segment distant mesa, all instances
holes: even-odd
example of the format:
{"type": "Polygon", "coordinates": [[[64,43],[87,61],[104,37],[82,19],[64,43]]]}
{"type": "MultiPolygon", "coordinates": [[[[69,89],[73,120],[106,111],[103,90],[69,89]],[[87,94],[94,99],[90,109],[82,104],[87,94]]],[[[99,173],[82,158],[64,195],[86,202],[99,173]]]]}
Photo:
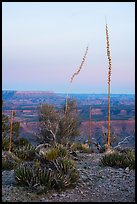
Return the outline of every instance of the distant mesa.
{"type": "Polygon", "coordinates": [[[56,94],[52,91],[16,91],[17,96],[18,95],[22,94],[20,95],[38,95],[51,94],[51,95],[56,94]]]}
{"type": "Polygon", "coordinates": [[[25,98],[32,97],[36,98],[37,97],[52,96],[56,95],[57,94],[52,91],[17,91],[13,90],[15,91],[7,90],[3,90],[2,92],[2,96],[3,100],[10,100],[19,98],[21,99],[25,97],[25,98]]]}

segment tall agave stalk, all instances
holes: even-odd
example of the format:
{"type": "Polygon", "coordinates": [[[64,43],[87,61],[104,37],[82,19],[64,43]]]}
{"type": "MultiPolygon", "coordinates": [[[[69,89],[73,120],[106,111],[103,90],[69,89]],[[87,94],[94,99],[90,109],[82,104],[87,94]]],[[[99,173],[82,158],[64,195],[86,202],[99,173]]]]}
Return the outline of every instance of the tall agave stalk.
{"type": "Polygon", "coordinates": [[[68,90],[66,96],[66,101],[65,114],[67,114],[68,106],[68,94],[70,89],[70,85],[71,85],[73,80],[75,76],[79,74],[82,68],[85,61],[88,50],[88,46],[87,45],[86,50],[84,56],[79,68],[72,76],[70,80],[69,87],[68,85],[68,90]]]}
{"type": "Polygon", "coordinates": [[[110,79],[112,67],[110,53],[109,37],[108,32],[108,27],[106,22],[106,37],[107,51],[108,63],[109,67],[108,72],[108,141],[107,145],[108,143],[108,148],[110,148],[110,79]]]}
{"type": "Polygon", "coordinates": [[[11,152],[12,142],[12,130],[13,118],[15,114],[15,113],[12,109],[12,113],[10,121],[10,139],[9,148],[9,152],[11,152]]]}
{"type": "Polygon", "coordinates": [[[90,125],[92,125],[91,120],[91,108],[90,106],[89,113],[89,132],[88,143],[90,146],[91,140],[91,130],[92,126],[90,125]]]}

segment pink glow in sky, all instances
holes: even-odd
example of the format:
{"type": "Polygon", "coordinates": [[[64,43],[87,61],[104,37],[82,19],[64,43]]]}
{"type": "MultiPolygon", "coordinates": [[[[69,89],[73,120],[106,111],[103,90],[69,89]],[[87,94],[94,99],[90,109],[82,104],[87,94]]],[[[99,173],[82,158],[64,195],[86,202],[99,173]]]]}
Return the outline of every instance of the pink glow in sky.
{"type": "Polygon", "coordinates": [[[112,65],[111,88],[111,93],[134,93],[135,89],[135,3],[131,2],[93,2],[79,2],[75,3],[71,2],[66,3],[56,2],[47,3],[45,2],[34,2],[30,3],[24,2],[3,2],[2,5],[2,89],[19,90],[47,90],[58,92],[66,93],[70,79],[73,74],[78,68],[82,60],[87,44],[89,49],[85,63],[79,75],[76,76],[71,86],[70,92],[75,93],[107,93],[107,79],[108,67],[106,51],[105,20],[105,16],[107,16],[107,20],[109,32],[110,46],[112,65]]]}

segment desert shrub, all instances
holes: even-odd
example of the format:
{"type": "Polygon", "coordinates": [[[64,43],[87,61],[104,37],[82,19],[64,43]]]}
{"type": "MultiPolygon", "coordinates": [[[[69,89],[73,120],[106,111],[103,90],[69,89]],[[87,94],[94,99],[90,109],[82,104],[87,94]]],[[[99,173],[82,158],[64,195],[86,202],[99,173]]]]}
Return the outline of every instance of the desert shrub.
{"type": "Polygon", "coordinates": [[[9,160],[11,159],[3,158],[2,159],[2,170],[10,170],[14,169],[16,165],[15,161],[9,160]]]}
{"type": "Polygon", "coordinates": [[[15,149],[14,150],[15,155],[19,157],[20,159],[25,160],[29,160],[27,161],[32,160],[35,158],[35,154],[36,152],[35,147],[30,144],[27,145],[23,146],[22,146],[15,149]]]}
{"type": "Polygon", "coordinates": [[[58,153],[59,157],[64,157],[68,156],[68,151],[66,147],[61,144],[59,144],[54,147],[58,149],[58,153]]]}
{"type": "Polygon", "coordinates": [[[75,184],[79,176],[74,163],[72,160],[63,158],[57,158],[56,160],[50,161],[48,166],[42,166],[40,161],[38,161],[38,160],[30,164],[31,163],[25,163],[20,165],[15,171],[15,178],[18,184],[20,184],[26,186],[33,187],[40,186],[44,186],[46,191],[46,189],[56,189],[58,190],[69,186],[75,184]]]}
{"type": "Polygon", "coordinates": [[[131,169],[135,169],[135,156],[133,152],[131,151],[129,151],[125,153],[126,152],[122,153],[118,152],[119,151],[114,151],[114,152],[106,154],[101,158],[100,163],[101,164],[106,166],[117,167],[124,168],[129,167],[131,169]]]}
{"type": "Polygon", "coordinates": [[[77,137],[80,133],[79,126],[80,128],[80,123],[78,114],[76,104],[74,100],[70,100],[69,102],[68,100],[68,107],[67,114],[65,114],[65,106],[60,109],[58,109],[52,105],[47,104],[43,104],[39,109],[39,119],[40,123],[39,134],[39,139],[45,142],[53,144],[53,142],[61,143],[66,144],[69,142],[67,141],[73,140],[76,135],[77,137]]]}
{"type": "Polygon", "coordinates": [[[70,148],[75,151],[78,150],[82,150],[82,144],[80,143],[72,143],[72,146],[71,144],[70,148]]]}
{"type": "Polygon", "coordinates": [[[10,153],[7,151],[3,151],[2,154],[2,170],[10,170],[15,168],[18,164],[19,162],[20,164],[20,159],[13,154],[14,153],[10,153]]]}
{"type": "Polygon", "coordinates": [[[15,171],[15,177],[17,184],[24,185],[22,186],[27,186],[31,187],[40,186],[44,185],[46,188],[50,188],[51,187],[51,183],[53,179],[53,177],[52,172],[45,168],[40,168],[42,167],[37,168],[34,164],[23,163],[25,164],[21,164],[15,171]]]}
{"type": "Polygon", "coordinates": [[[75,185],[77,180],[78,180],[79,176],[79,174],[76,168],[74,161],[70,159],[66,158],[59,158],[56,160],[52,162],[54,163],[56,170],[55,168],[54,178],[52,182],[52,187],[56,189],[59,189],[66,188],[66,187],[75,185]]]}
{"type": "Polygon", "coordinates": [[[134,153],[134,150],[130,148],[117,148],[116,150],[121,153],[131,154],[134,153]]]}
{"type": "Polygon", "coordinates": [[[108,148],[107,144],[105,144],[99,149],[99,153],[103,153],[107,151],[108,149],[108,148]]]}
{"type": "Polygon", "coordinates": [[[44,152],[43,150],[43,157],[47,160],[49,161],[54,160],[59,157],[63,157],[68,156],[68,152],[66,147],[61,144],[57,144],[55,145],[44,152]]]}
{"type": "Polygon", "coordinates": [[[7,137],[3,137],[2,140],[2,150],[7,151],[9,150],[9,138],[7,137]]]}
{"type": "MultiPolygon", "coordinates": [[[[16,148],[24,146],[29,144],[29,141],[25,138],[18,138],[20,139],[14,139],[12,142],[12,144],[11,151],[15,152],[14,151],[16,148]]],[[[2,138],[2,150],[7,151],[9,150],[9,142],[10,140],[8,136],[6,136],[2,138]]]]}
{"type": "Polygon", "coordinates": [[[22,185],[29,186],[33,186],[34,182],[34,173],[31,165],[29,164],[24,163],[26,164],[22,164],[16,169],[15,170],[15,178],[17,182],[18,183],[22,185]]]}
{"type": "Polygon", "coordinates": [[[93,151],[94,150],[90,149],[88,144],[74,143],[73,143],[70,148],[74,151],[80,151],[82,153],[92,153],[93,151]]]}
{"type": "MultiPolygon", "coordinates": [[[[10,141],[8,136],[6,136],[2,138],[2,150],[4,151],[8,151],[9,149],[9,147],[10,141]]],[[[16,147],[14,143],[12,143],[11,151],[16,147]]]]}
{"type": "Polygon", "coordinates": [[[86,153],[90,153],[94,151],[88,147],[90,146],[87,144],[82,144],[82,148],[81,152],[86,153]]]}
{"type": "Polygon", "coordinates": [[[59,155],[58,156],[59,153],[57,148],[51,148],[48,152],[47,151],[45,155],[44,155],[46,160],[50,161],[56,159],[59,155]]]}
{"type": "Polygon", "coordinates": [[[21,146],[21,147],[29,144],[29,143],[28,139],[24,138],[21,138],[17,139],[14,143],[17,147],[21,146]]]}

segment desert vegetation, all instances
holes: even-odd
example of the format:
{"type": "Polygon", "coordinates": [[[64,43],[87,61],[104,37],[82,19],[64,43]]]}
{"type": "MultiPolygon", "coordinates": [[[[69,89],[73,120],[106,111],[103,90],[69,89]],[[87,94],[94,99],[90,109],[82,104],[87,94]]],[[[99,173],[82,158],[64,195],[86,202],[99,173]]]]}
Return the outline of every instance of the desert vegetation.
{"type": "Polygon", "coordinates": [[[65,112],[65,107],[61,108],[62,109],[57,110],[54,106],[47,104],[42,105],[39,110],[40,132],[40,139],[41,141],[42,137],[44,142],[52,143],[62,143],[66,145],[67,145],[68,142],[80,134],[80,130],[79,127],[80,123],[79,116],[78,116],[76,104],[74,100],[70,100],[68,103],[67,114],[63,113],[65,112]]]}
{"type": "Polygon", "coordinates": [[[111,79],[110,81],[112,66],[110,54],[110,46],[109,42],[108,27],[106,23],[106,36],[107,50],[108,63],[109,67],[108,72],[108,148],[110,148],[110,83],[111,79]]]}
{"type": "Polygon", "coordinates": [[[70,80],[69,87],[68,85],[68,90],[66,96],[66,101],[65,114],[67,114],[68,104],[68,95],[70,90],[70,86],[72,83],[75,76],[79,74],[84,64],[86,57],[86,56],[88,52],[88,47],[87,45],[86,50],[84,56],[80,65],[78,69],[72,76],[70,80]]]}
{"type": "Polygon", "coordinates": [[[129,149],[123,149],[125,150],[117,151],[119,150],[115,151],[114,151],[110,153],[106,154],[101,158],[100,163],[101,164],[105,166],[109,166],[117,168],[126,168],[128,167],[130,169],[135,169],[135,154],[133,150],[129,149]]]}
{"type": "Polygon", "coordinates": [[[107,53],[109,69],[108,70],[108,119],[107,117],[108,128],[104,131],[102,131],[103,145],[101,146],[97,140],[93,140],[92,135],[92,110],[90,105],[88,110],[89,118],[88,139],[87,143],[76,142],[75,140],[80,134],[80,123],[81,121],[78,112],[76,101],[69,99],[68,95],[70,90],[70,88],[75,76],[79,74],[82,68],[86,58],[88,50],[88,47],[87,47],[82,61],[79,68],[71,77],[66,96],[65,104],[61,107],[57,107],[48,103],[44,103],[38,107],[39,115],[39,127],[38,140],[39,144],[36,146],[33,145],[26,139],[19,137],[19,132],[20,124],[18,121],[14,121],[15,113],[12,109],[11,117],[8,117],[2,114],[2,170],[14,170],[14,173],[16,184],[22,186],[26,186],[34,190],[42,189],[41,193],[45,193],[50,190],[55,190],[59,191],[76,185],[80,177],[79,172],[76,165],[77,155],[79,153],[90,155],[95,152],[96,153],[101,154],[100,165],[101,167],[108,166],[116,168],[124,168],[135,169],[135,154],[131,149],[123,150],[117,148],[112,144],[116,142],[116,134],[111,131],[110,126],[110,81],[112,66],[111,62],[108,29],[107,23],[106,26],[106,35],[107,53]]]}

